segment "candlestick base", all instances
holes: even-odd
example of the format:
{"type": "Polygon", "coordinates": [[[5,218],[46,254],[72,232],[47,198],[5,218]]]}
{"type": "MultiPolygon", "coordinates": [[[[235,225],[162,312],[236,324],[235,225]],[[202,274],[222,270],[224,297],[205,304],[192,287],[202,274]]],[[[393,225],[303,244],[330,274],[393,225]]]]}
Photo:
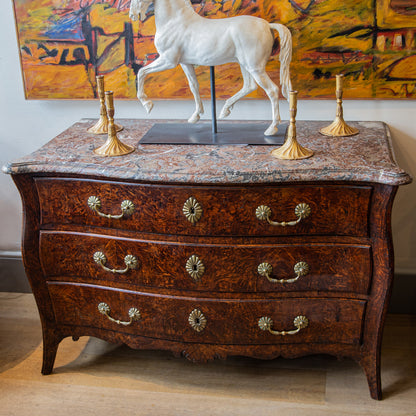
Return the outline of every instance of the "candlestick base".
{"type": "Polygon", "coordinates": [[[100,156],[108,157],[119,156],[125,155],[133,152],[135,149],[134,147],[127,145],[123,143],[116,137],[109,137],[105,143],[101,147],[94,149],[94,153],[100,156]]]}
{"type": "Polygon", "coordinates": [[[359,130],[346,124],[342,117],[337,116],[332,124],[326,127],[319,130],[320,133],[327,136],[339,137],[343,137],[352,136],[358,134],[359,130]]]}
{"type": "MultiPolygon", "coordinates": [[[[87,129],[87,132],[90,133],[99,135],[108,133],[108,118],[106,117],[101,116],[97,123],[91,127],[87,129]]],[[[116,132],[119,132],[123,130],[123,126],[116,124],[115,125],[116,132]]]]}
{"type": "Polygon", "coordinates": [[[314,152],[311,150],[300,145],[296,139],[297,138],[292,138],[288,137],[286,141],[280,148],[274,149],[271,153],[272,156],[278,158],[278,159],[291,160],[305,159],[313,156],[314,152]]]}
{"type": "Polygon", "coordinates": [[[94,150],[94,153],[100,156],[105,156],[109,157],[114,156],[119,156],[128,154],[134,151],[136,149],[133,147],[125,144],[120,141],[117,136],[116,126],[114,122],[114,115],[115,111],[114,108],[113,91],[106,91],[104,95],[105,95],[105,105],[108,122],[107,129],[108,127],[108,137],[106,142],[100,147],[94,150]]]}

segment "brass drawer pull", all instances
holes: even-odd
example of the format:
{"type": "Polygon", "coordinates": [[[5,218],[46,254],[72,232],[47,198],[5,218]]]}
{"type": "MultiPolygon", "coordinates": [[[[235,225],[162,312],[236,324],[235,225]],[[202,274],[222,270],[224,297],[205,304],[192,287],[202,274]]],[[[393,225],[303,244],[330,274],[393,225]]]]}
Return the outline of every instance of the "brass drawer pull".
{"type": "Polygon", "coordinates": [[[205,267],[203,263],[199,258],[198,256],[194,255],[192,255],[187,261],[185,266],[186,270],[190,275],[195,282],[199,281],[205,271],[205,267]]]}
{"type": "Polygon", "coordinates": [[[101,202],[99,198],[95,196],[89,196],[87,203],[90,209],[97,213],[101,217],[113,219],[122,219],[120,218],[131,216],[135,209],[135,206],[132,201],[128,200],[123,200],[120,207],[121,209],[121,214],[114,215],[112,214],[106,214],[99,211],[101,207],[101,202]]]}
{"type": "Polygon", "coordinates": [[[271,273],[272,275],[273,268],[270,264],[265,262],[258,265],[258,273],[262,276],[267,278],[267,280],[273,283],[293,283],[297,281],[302,276],[306,276],[309,272],[309,265],[305,262],[302,261],[295,264],[294,269],[296,276],[295,278],[287,279],[275,279],[270,277],[271,273]]]}
{"type": "Polygon", "coordinates": [[[281,335],[283,336],[288,335],[292,335],[297,334],[300,330],[305,328],[308,326],[309,322],[307,317],[300,315],[301,316],[296,316],[293,322],[294,326],[298,329],[286,331],[277,331],[270,329],[273,325],[273,320],[269,317],[261,317],[258,322],[258,325],[261,330],[269,332],[274,335],[281,335]]]}
{"type": "Polygon", "coordinates": [[[299,223],[303,219],[307,218],[311,213],[311,209],[309,205],[305,203],[299,203],[295,208],[295,214],[299,219],[287,222],[285,221],[281,222],[273,221],[270,218],[272,212],[269,206],[263,205],[257,207],[256,211],[256,215],[257,219],[263,221],[267,221],[270,225],[277,226],[283,226],[281,227],[289,226],[293,226],[299,223]]]}
{"type": "Polygon", "coordinates": [[[202,207],[199,203],[194,197],[191,197],[187,199],[187,200],[184,204],[182,211],[186,218],[193,224],[194,224],[199,221],[201,217],[203,212],[202,207]]]}
{"type": "Polygon", "coordinates": [[[130,319],[129,321],[123,321],[112,318],[109,314],[111,310],[110,309],[109,305],[103,302],[102,302],[98,304],[98,311],[102,314],[106,316],[111,321],[117,324],[127,326],[140,319],[141,317],[140,311],[136,308],[134,307],[130,308],[128,312],[128,315],[130,319]]]}
{"type": "Polygon", "coordinates": [[[138,264],[138,260],[136,256],[130,254],[125,256],[124,261],[124,262],[126,266],[125,268],[120,270],[116,269],[111,269],[105,266],[107,259],[104,253],[100,251],[98,251],[94,253],[93,258],[95,262],[96,263],[102,267],[105,271],[113,273],[123,274],[127,272],[128,270],[132,269],[136,269],[138,264]]]}

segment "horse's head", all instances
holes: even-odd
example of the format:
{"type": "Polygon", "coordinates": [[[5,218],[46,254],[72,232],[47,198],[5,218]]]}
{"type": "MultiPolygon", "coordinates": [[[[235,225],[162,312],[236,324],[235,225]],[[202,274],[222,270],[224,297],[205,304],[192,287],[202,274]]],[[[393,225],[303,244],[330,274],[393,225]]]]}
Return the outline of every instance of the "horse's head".
{"type": "Polygon", "coordinates": [[[152,2],[154,0],[131,0],[130,8],[130,12],[129,15],[131,20],[135,21],[139,18],[142,22],[145,19],[147,10],[149,6],[152,2]]]}

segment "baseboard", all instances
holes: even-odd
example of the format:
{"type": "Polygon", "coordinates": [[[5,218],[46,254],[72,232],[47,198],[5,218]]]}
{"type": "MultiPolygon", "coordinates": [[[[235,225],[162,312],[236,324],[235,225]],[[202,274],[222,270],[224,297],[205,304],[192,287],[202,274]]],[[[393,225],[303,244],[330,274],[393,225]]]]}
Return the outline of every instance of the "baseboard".
{"type": "Polygon", "coordinates": [[[416,315],[416,274],[395,274],[391,299],[390,301],[389,312],[399,314],[409,314],[416,315]]]}
{"type": "Polygon", "coordinates": [[[26,276],[20,252],[1,252],[0,257],[0,292],[12,292],[29,293],[31,292],[31,288],[26,277],[26,276]]]}
{"type": "MultiPolygon", "coordinates": [[[[26,277],[21,256],[19,252],[0,252],[0,292],[11,292],[30,293],[31,289],[26,277]]],[[[389,313],[402,314],[409,314],[416,315],[416,302],[413,301],[416,299],[416,274],[400,274],[395,276],[392,294],[389,309],[389,313]]]]}

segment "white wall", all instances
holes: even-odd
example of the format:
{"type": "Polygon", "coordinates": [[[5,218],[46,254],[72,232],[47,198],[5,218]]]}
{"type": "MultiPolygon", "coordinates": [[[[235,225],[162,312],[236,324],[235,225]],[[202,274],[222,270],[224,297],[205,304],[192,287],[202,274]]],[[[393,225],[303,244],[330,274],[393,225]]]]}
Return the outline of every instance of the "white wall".
{"type": "MultiPolygon", "coordinates": [[[[0,52],[0,165],[31,152],[80,119],[88,117],[97,117],[97,103],[92,101],[25,101],[24,95],[11,0],[4,2],[0,19],[0,37],[3,43],[0,52]]],[[[344,101],[344,114],[346,120],[379,120],[387,122],[391,129],[398,163],[413,176],[416,176],[416,101],[407,100],[393,101],[344,101]]],[[[416,273],[416,183],[400,188],[395,204],[393,215],[393,227],[396,258],[396,271],[404,273],[416,273]]],[[[18,253],[20,246],[21,220],[21,206],[19,196],[9,176],[0,174],[0,255],[18,253]]],[[[333,120],[335,108],[333,101],[299,101],[298,106],[298,119],[308,120],[319,119],[333,120]]],[[[192,112],[193,104],[187,101],[177,102],[157,101],[151,118],[187,118],[192,112]]],[[[271,112],[267,101],[244,101],[236,105],[232,117],[236,119],[268,119],[271,112]]],[[[147,118],[145,112],[137,102],[133,101],[116,102],[116,115],[120,118],[147,118]]],[[[287,103],[282,103],[281,114],[287,114],[287,103]]],[[[206,102],[205,107],[209,113],[209,106],[206,102]]]]}

